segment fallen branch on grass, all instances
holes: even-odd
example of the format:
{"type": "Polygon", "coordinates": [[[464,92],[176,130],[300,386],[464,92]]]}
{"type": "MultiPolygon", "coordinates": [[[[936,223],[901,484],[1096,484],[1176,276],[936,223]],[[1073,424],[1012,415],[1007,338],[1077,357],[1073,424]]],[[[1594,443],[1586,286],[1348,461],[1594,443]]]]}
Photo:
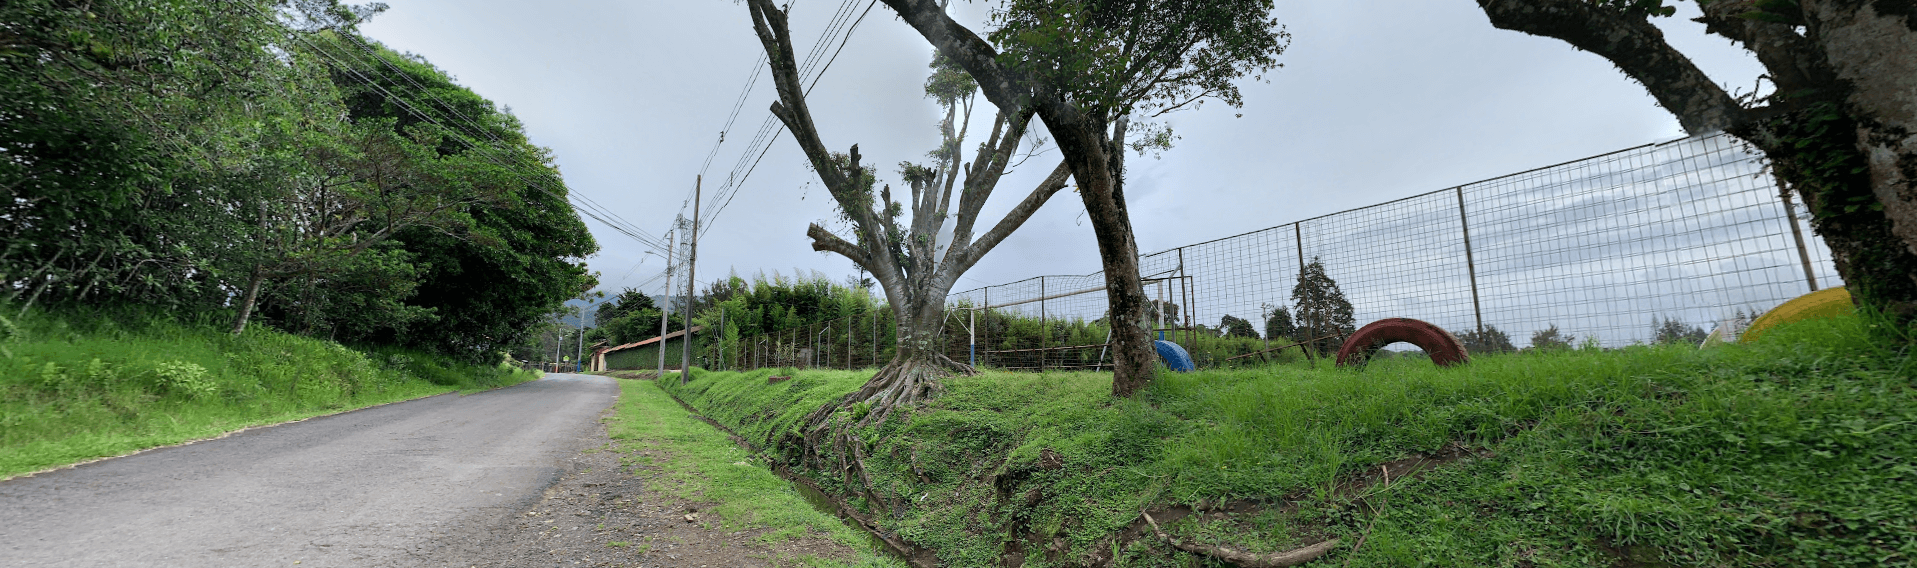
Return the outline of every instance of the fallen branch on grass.
{"type": "Polygon", "coordinates": [[[1316,544],[1284,552],[1268,554],[1258,554],[1234,550],[1218,546],[1188,543],[1174,539],[1164,532],[1147,512],[1140,513],[1158,537],[1179,550],[1213,557],[1235,565],[1247,568],[1281,568],[1299,565],[1322,556],[1338,545],[1341,541],[1335,538],[1316,544]]]}

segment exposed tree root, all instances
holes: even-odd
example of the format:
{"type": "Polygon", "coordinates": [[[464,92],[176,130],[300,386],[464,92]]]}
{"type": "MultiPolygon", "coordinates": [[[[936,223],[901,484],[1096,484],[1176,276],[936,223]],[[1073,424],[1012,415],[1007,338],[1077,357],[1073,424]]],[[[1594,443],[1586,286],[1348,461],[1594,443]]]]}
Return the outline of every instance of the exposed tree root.
{"type": "Polygon", "coordinates": [[[1158,537],[1177,549],[1192,553],[1213,557],[1235,565],[1247,568],[1279,568],[1295,566],[1323,556],[1340,543],[1339,539],[1332,539],[1312,545],[1284,552],[1268,554],[1257,554],[1216,546],[1182,542],[1171,537],[1160,528],[1147,511],[1140,513],[1158,537]]]}
{"type": "Polygon", "coordinates": [[[941,354],[929,353],[925,358],[901,358],[885,366],[859,389],[811,412],[802,423],[800,439],[788,439],[786,451],[797,453],[802,463],[819,471],[845,470],[853,465],[840,462],[853,456],[843,444],[856,446],[864,443],[850,431],[875,428],[883,424],[898,409],[911,407],[928,400],[944,389],[940,379],[954,375],[974,375],[977,371],[970,366],[955,362],[941,354]],[[825,455],[820,450],[836,446],[838,457],[825,455]]]}

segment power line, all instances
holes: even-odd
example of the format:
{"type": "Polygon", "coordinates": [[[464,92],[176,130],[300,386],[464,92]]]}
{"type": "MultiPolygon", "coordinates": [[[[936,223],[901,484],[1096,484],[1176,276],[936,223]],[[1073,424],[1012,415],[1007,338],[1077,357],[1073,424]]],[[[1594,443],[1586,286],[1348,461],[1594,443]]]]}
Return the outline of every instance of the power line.
{"type": "MultiPolygon", "coordinates": [[[[713,201],[719,205],[701,220],[701,233],[709,232],[719,214],[728,206],[738,190],[756,169],[757,165],[769,151],[771,144],[784,131],[784,125],[769,115],[760,129],[761,136],[755,138],[753,145],[748,148],[725,182],[715,193],[713,201]],[[748,157],[752,159],[749,165],[745,161],[748,157]],[[754,149],[759,150],[754,157],[754,149]]],[[[849,27],[845,27],[837,48],[829,59],[811,75],[811,83],[807,85],[805,95],[810,93],[848,43],[851,36],[876,4],[876,0],[871,0],[865,9],[849,27]]],[[[833,36],[829,34],[820,36],[807,59],[814,62],[821,57],[833,36]]],[[[841,7],[855,6],[857,0],[847,0],[841,7]]],[[[801,72],[802,81],[811,70],[807,69],[801,72]]],[[[840,24],[851,15],[847,10],[845,18],[838,19],[840,24]]]]}

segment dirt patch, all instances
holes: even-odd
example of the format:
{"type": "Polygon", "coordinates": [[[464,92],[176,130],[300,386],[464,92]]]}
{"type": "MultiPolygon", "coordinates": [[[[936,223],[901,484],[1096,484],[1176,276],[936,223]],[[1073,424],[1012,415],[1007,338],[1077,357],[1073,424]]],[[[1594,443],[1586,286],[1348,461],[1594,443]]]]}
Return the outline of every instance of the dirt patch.
{"type": "Polygon", "coordinates": [[[847,546],[818,535],[768,544],[758,538],[768,530],[726,531],[706,510],[705,505],[647,489],[663,472],[657,467],[621,464],[621,453],[635,451],[656,461],[669,458],[662,450],[617,444],[608,438],[602,422],[585,450],[568,459],[568,471],[536,501],[511,511],[507,518],[475,523],[422,562],[424,566],[513,568],[524,567],[779,567],[804,565],[800,558],[811,557],[851,560],[858,555],[847,546]]]}

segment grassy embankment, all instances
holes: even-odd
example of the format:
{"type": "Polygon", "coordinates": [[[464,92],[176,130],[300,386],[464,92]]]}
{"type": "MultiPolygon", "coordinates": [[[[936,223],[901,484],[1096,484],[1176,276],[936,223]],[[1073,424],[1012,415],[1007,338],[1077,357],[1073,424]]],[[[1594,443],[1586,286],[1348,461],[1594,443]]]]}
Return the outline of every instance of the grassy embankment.
{"type": "Polygon", "coordinates": [[[762,543],[773,545],[807,536],[819,536],[839,542],[857,552],[858,558],[838,559],[809,556],[787,559],[807,566],[903,566],[876,551],[869,537],[843,524],[834,517],[812,508],[790,484],[761,467],[751,467],[748,456],[722,433],[691,416],[650,381],[622,380],[619,409],[609,424],[610,437],[635,443],[623,445],[629,462],[662,468],[665,474],[647,488],[693,502],[718,504],[703,511],[725,531],[767,529],[755,538],[762,543]]]}
{"type": "MultiPolygon", "coordinates": [[[[1022,555],[1026,566],[1082,565],[1113,557],[1125,566],[1189,566],[1203,563],[1140,530],[1140,510],[1159,511],[1174,537],[1260,552],[1286,550],[1336,536],[1342,543],[1317,563],[1362,566],[1721,566],[1725,565],[1882,566],[1917,562],[1917,364],[1870,343],[1858,318],[1841,318],[1784,327],[1755,344],[1715,347],[1651,346],[1480,357],[1467,366],[1442,370],[1416,358],[1386,359],[1360,371],[1295,367],[1166,374],[1135,400],[1110,400],[1108,373],[994,373],[948,381],[948,391],[928,406],[862,436],[873,481],[893,515],[877,515],[890,530],[937,553],[944,566],[984,566],[1022,555]],[[1433,458],[1420,472],[1407,472],[1419,457],[1433,458]],[[1182,515],[1184,505],[1211,514],[1182,515]],[[1379,472],[1395,464],[1388,484],[1379,472]]],[[[665,386],[702,412],[759,444],[789,434],[805,413],[857,387],[870,372],[803,371],[790,381],[769,385],[764,371],[702,374],[685,386],[665,386]]],[[[844,496],[858,493],[841,472],[803,472],[844,496]]],[[[882,505],[853,497],[864,512],[882,505]]]]}
{"type": "Polygon", "coordinates": [[[17,321],[0,320],[0,479],[82,461],[218,435],[251,426],[276,423],[457,390],[473,390],[505,386],[537,378],[537,374],[513,369],[468,365],[431,355],[388,349],[361,352],[330,342],[255,327],[236,337],[209,323],[186,323],[138,314],[52,314],[36,311],[17,321]]]}

